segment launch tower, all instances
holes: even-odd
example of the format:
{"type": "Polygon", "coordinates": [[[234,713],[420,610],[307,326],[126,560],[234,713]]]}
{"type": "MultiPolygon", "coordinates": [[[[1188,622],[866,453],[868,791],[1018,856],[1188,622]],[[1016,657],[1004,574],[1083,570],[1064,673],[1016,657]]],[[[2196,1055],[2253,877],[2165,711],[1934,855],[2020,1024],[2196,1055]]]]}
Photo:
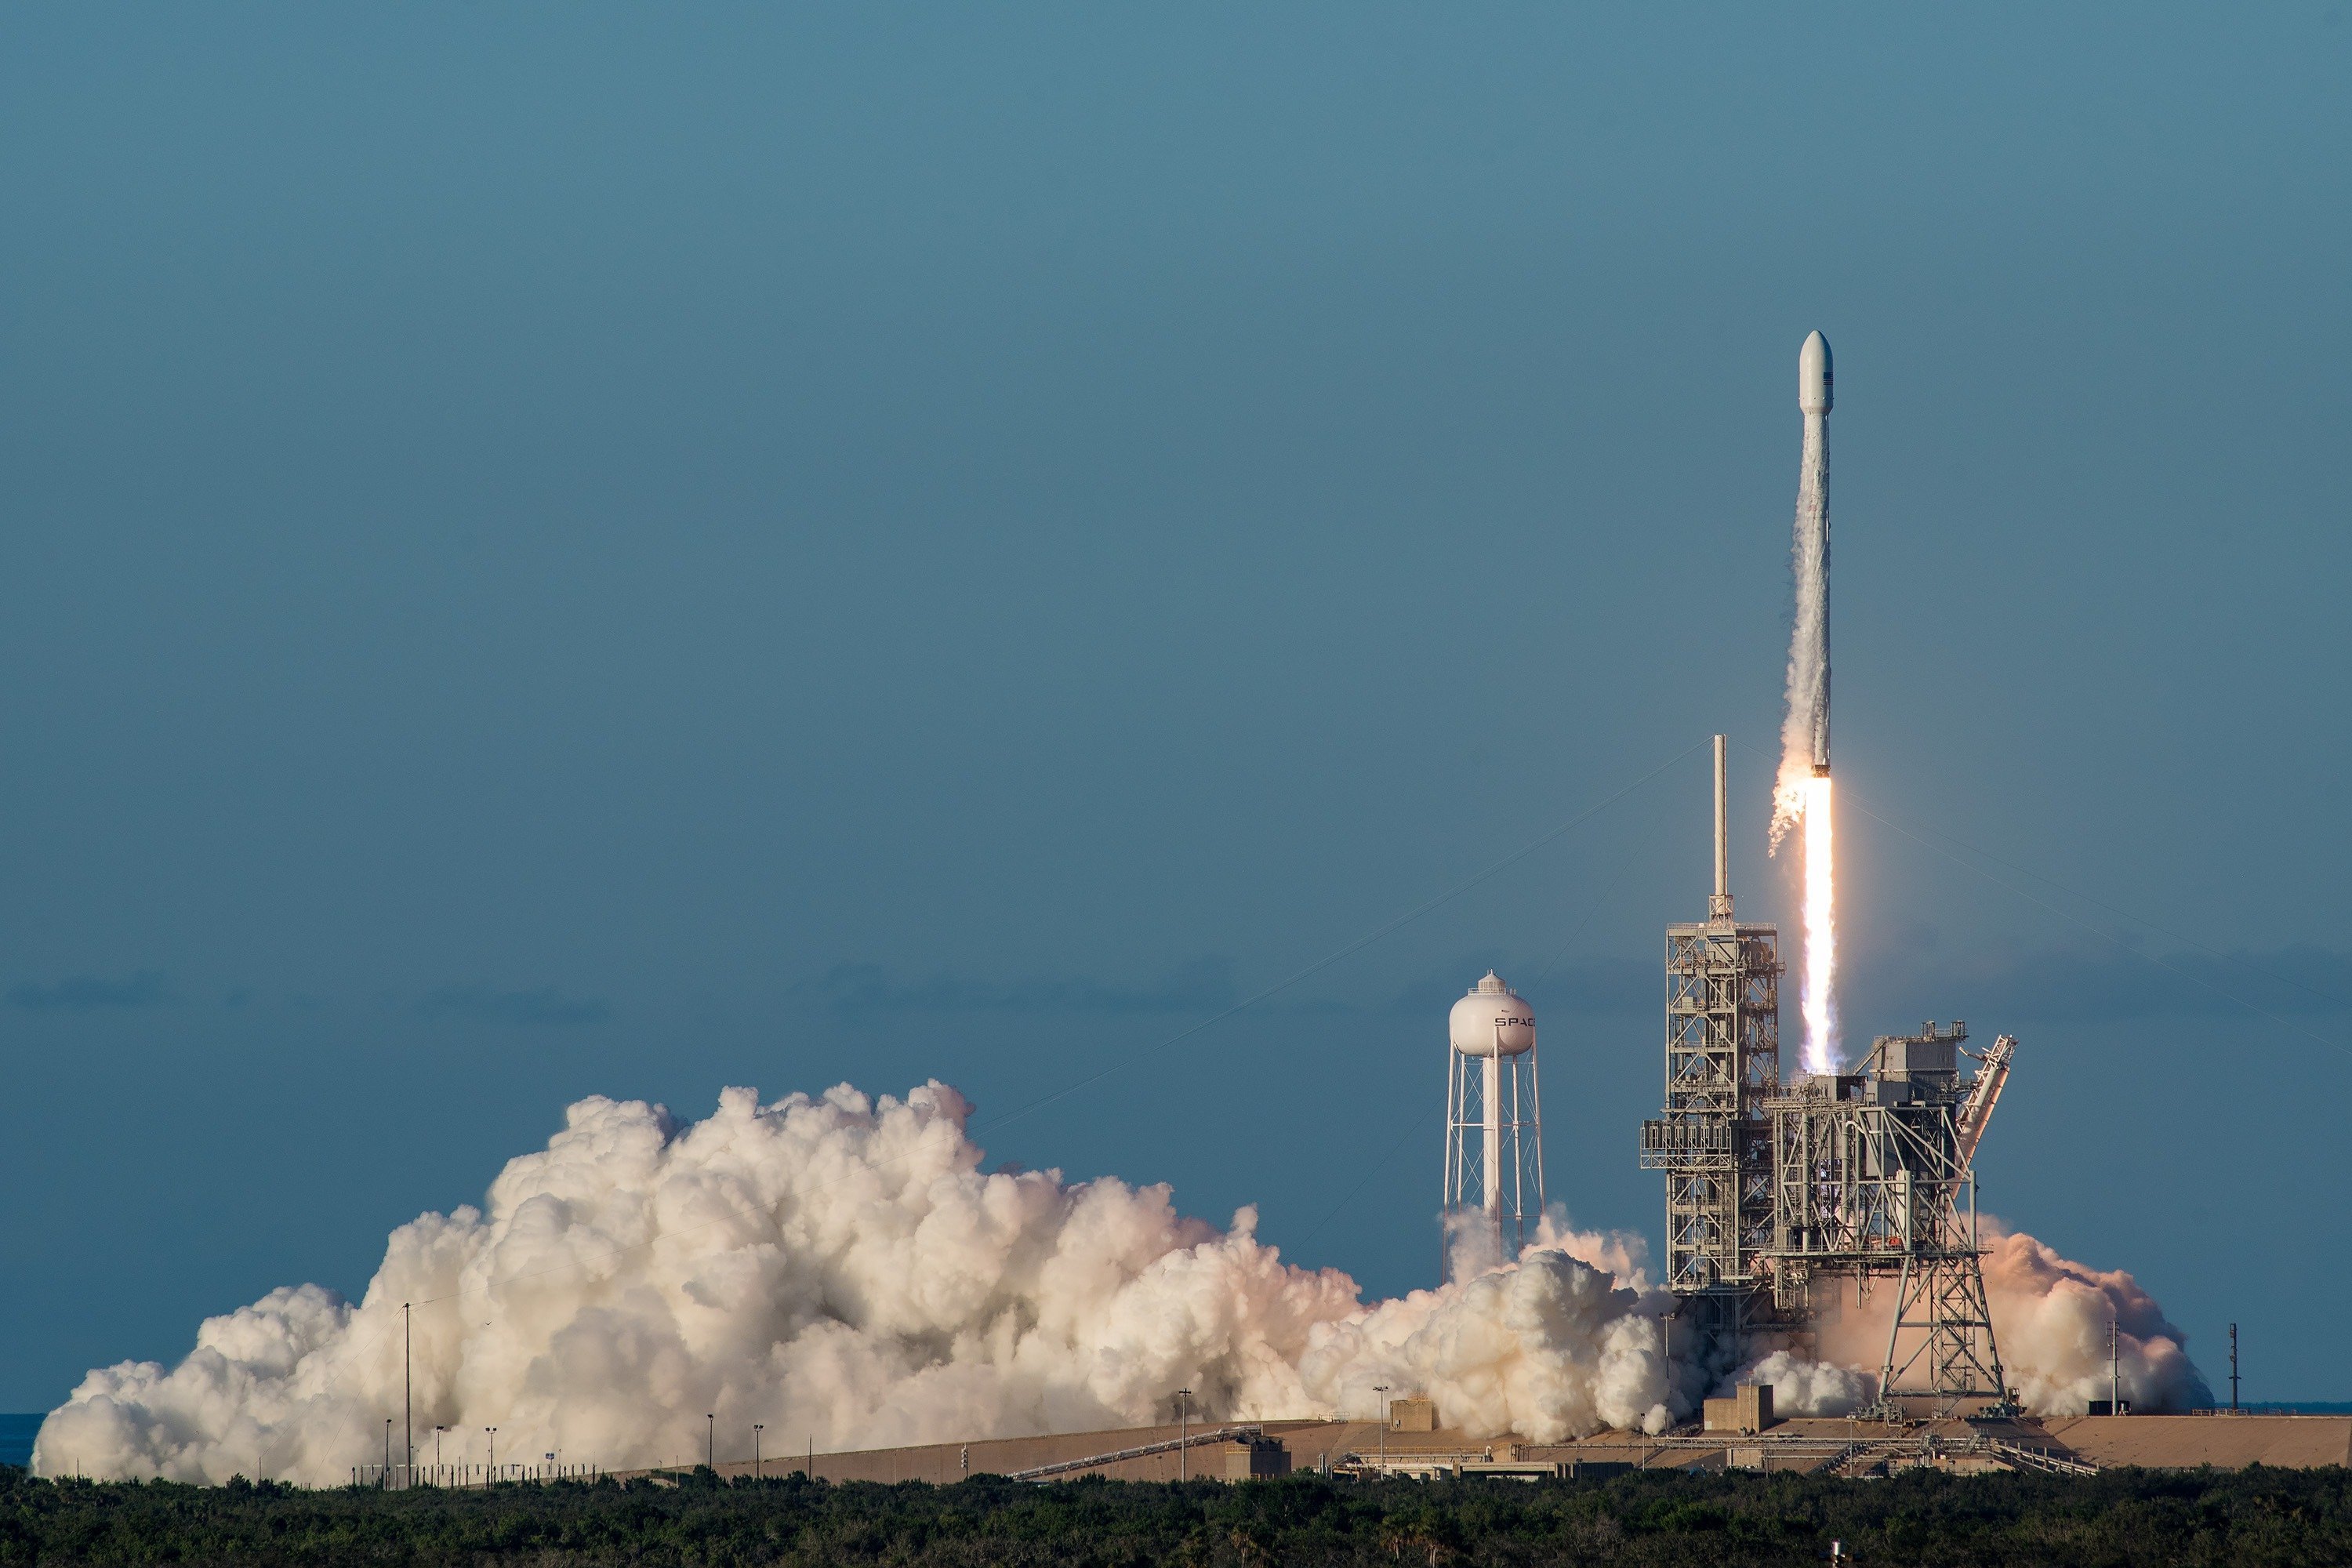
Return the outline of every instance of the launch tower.
{"type": "Polygon", "coordinates": [[[1896,1301],[1881,1371],[1881,1413],[1895,1415],[1906,1400],[1930,1403],[1939,1412],[2013,1410],[1989,1313],[1976,1215],[1973,1159],[2010,1071],[2017,1042],[2005,1035],[1979,1058],[1965,1049],[1966,1026],[1927,1024],[1917,1035],[1879,1037],[1855,1072],[1804,1073],[1784,1086],[1778,1065],[1778,929],[1736,921],[1727,874],[1727,784],[1724,737],[1715,742],[1715,888],[1706,921],[1667,927],[1664,1112],[1643,1125],[1640,1163],[1666,1177],[1667,1284],[1679,1299],[1675,1319],[1700,1338],[1702,1358],[1726,1370],[1750,1357],[1758,1333],[1801,1339],[1849,1279],[1858,1297],[1877,1281],[1893,1280],[1896,1301]]]}
{"type": "Polygon", "coordinates": [[[1793,1321],[1811,1317],[1820,1280],[1854,1279],[1857,1294],[1875,1278],[1895,1278],[1896,1299],[1881,1376],[1881,1412],[1894,1415],[1905,1395],[1930,1399],[1940,1412],[1958,1408],[1960,1401],[1985,1401],[1994,1412],[2013,1409],[1989,1312],[1976,1215],[1973,1157],[2006,1079],[2017,1042],[2002,1035],[1980,1059],[1965,1051],[1965,1024],[1941,1028],[1930,1021],[1916,1035],[1878,1037],[1859,1073],[1803,1075],[1788,1093],[1768,1101],[1775,1173],[1770,1237],[1766,1248],[1778,1310],[1793,1321]],[[1962,1076],[1967,1061],[1979,1063],[1973,1076],[1962,1076]]]}
{"type": "Polygon", "coordinates": [[[1664,1173],[1666,1183],[1666,1284],[1684,1300],[1678,1316],[1709,1338],[1735,1348],[1752,1321],[1772,1306],[1760,1258],[1771,1237],[1773,1197],[1771,1126],[1762,1108],[1779,1090],[1779,982],[1782,973],[1777,926],[1737,921],[1729,886],[1726,737],[1715,736],[1715,881],[1706,921],[1667,927],[1665,1075],[1663,1115],[1642,1126],[1641,1163],[1664,1173]]]}

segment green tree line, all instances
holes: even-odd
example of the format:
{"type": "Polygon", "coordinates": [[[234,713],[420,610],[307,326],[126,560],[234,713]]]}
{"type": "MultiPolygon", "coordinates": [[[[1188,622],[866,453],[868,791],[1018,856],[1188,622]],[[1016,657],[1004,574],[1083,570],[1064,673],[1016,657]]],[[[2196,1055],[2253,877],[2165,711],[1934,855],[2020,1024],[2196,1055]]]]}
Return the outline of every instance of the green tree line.
{"type": "Polygon", "coordinates": [[[1859,1564],[2262,1568],[2352,1563],[2352,1492],[2346,1470],[2265,1470],[2113,1473],[2091,1479],[1918,1472],[1873,1483],[1788,1475],[1634,1473],[1598,1481],[1356,1481],[1304,1476],[1238,1485],[1080,1481],[1035,1487],[984,1476],[952,1486],[815,1483],[800,1477],[726,1482],[703,1470],[676,1484],[559,1483],[461,1491],[312,1490],[238,1480],[226,1487],[44,1480],[0,1468],[0,1565],[161,1563],[564,1565],[887,1564],[920,1568],[1036,1564],[1065,1568],[1145,1565],[1459,1565],[1507,1564],[1773,1565],[1823,1563],[1834,1540],[1859,1564]]]}

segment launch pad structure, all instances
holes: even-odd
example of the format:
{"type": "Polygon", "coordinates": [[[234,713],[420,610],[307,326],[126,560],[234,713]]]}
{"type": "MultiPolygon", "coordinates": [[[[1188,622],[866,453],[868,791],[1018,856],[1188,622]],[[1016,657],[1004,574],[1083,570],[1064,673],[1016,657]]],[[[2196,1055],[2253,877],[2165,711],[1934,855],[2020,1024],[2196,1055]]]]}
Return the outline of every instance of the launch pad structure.
{"type": "Polygon", "coordinates": [[[2010,1070],[2016,1041],[2004,1035],[1981,1058],[1965,1050],[1965,1025],[1878,1038],[1854,1071],[1780,1076],[1778,1035],[1779,982],[1783,971],[1776,926],[1737,921],[1728,884],[1726,741],[1715,737],[1715,882],[1707,921],[1666,928],[1664,1114],[1642,1125],[1640,1162],[1666,1178],[1666,1284],[1678,1299],[1675,1320],[1699,1339],[1703,1359],[1735,1368],[1763,1342],[1810,1346],[1818,1315],[1850,1281],[1858,1300],[1877,1281],[1892,1280],[1895,1303],[1881,1371],[1878,1414],[1895,1415],[1906,1403],[1932,1405],[1937,1415],[2014,1413],[1988,1310],[1976,1214],[1973,1159],[2010,1070]]]}
{"type": "Polygon", "coordinates": [[[1770,1128],[1760,1109],[1780,1089],[1778,985],[1783,971],[1775,925],[1737,922],[1729,886],[1725,739],[1716,737],[1715,887],[1707,921],[1667,927],[1665,1086],[1663,1116],[1643,1124],[1641,1163],[1664,1173],[1666,1184],[1666,1285],[1683,1300],[1682,1320],[1712,1338],[1738,1342],[1757,1305],[1760,1258],[1772,1236],[1775,1187],[1770,1128]]]}

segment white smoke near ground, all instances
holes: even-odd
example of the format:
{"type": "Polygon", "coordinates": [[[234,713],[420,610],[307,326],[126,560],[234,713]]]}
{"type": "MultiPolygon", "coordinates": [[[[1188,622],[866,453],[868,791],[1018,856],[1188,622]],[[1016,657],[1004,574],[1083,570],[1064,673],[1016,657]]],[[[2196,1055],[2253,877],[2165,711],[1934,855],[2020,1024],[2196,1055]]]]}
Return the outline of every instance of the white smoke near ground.
{"type": "Polygon", "coordinates": [[[727,1089],[710,1119],[681,1125],[657,1106],[593,1098],[576,1103],[547,1149],[509,1162],[480,1208],[426,1215],[399,1228],[357,1306],[313,1285],[283,1289],[204,1325],[182,1363],[127,1363],[92,1372],[40,1428],[36,1470],[220,1482],[240,1474],[337,1485],[399,1440],[404,1378],[402,1303],[410,1302],[414,1421],[425,1463],[435,1427],[446,1427],[445,1461],[481,1463],[494,1426],[499,1455],[624,1469],[700,1457],[709,1412],[730,1455],[761,1421],[773,1447],[834,1449],[1127,1426],[1167,1418],[1171,1391],[1190,1387],[1195,1411],[1211,1419],[1377,1415],[1380,1385],[1435,1397],[1451,1426],[1552,1442],[1612,1426],[1660,1430],[1691,1407],[1658,1318],[1667,1300],[1641,1283],[1627,1245],[1554,1228],[1521,1258],[1440,1289],[1368,1305],[1347,1275],[1285,1265],[1245,1207],[1223,1231],[1175,1212],[1168,1187],[1065,1182],[1055,1171],[982,1173],[963,1097],[936,1081],[897,1100],[840,1088],[762,1107],[752,1089],[727,1089]]]}
{"type": "Polygon", "coordinates": [[[1994,1328],[2011,1378],[2030,1409],[2047,1414],[2082,1414],[2091,1400],[2110,1397],[2107,1324],[2114,1320],[2117,1331],[2116,1372],[2122,1395],[2137,1411],[2178,1411],[2211,1406],[2212,1392],[2185,1352],[2185,1333],[2168,1321],[2156,1300],[2125,1270],[2099,1271],[2066,1259],[2032,1237],[1986,1226],[1990,1250],[1983,1264],[1994,1328]]]}
{"type": "MultiPolygon", "coordinates": [[[[1656,1310],[1671,1310],[1671,1298],[1653,1291],[1647,1278],[1647,1244],[1642,1237],[1626,1234],[1580,1231],[1570,1226],[1564,1205],[1553,1203],[1540,1217],[1528,1249],[1560,1252],[1612,1277],[1656,1310]]],[[[1447,1280],[1460,1283],[1512,1263],[1493,1219],[1477,1209],[1455,1210],[1442,1215],[1447,1280]]]]}
{"type": "MultiPolygon", "coordinates": [[[[699,1458],[714,1414],[725,1460],[761,1422],[772,1451],[847,1448],[1122,1427],[1167,1419],[1178,1387],[1203,1418],[1377,1417],[1382,1396],[1424,1395],[1467,1435],[1558,1442],[1608,1427],[1662,1431],[1737,1381],[1770,1381],[1785,1414],[1840,1414],[1868,1402],[1871,1376],[1779,1351],[1742,1370],[1700,1363],[1673,1336],[1671,1296],[1650,1286],[1638,1238],[1574,1231],[1556,1209],[1517,1260],[1491,1260],[1441,1288],[1368,1304],[1347,1275],[1286,1265],[1244,1207],[1224,1230],[1176,1213],[1167,1186],[1065,1181],[1056,1171],[982,1173],[963,1097],[938,1082],[878,1101],[847,1086],[762,1107],[753,1089],[728,1089],[711,1118],[686,1125],[643,1101],[580,1100],[545,1150],[510,1161],[478,1209],[425,1215],[396,1230],[361,1302],[305,1284],[205,1322],[181,1363],[126,1363],[93,1371],[41,1426],[33,1458],[37,1473],[224,1482],[236,1474],[338,1485],[398,1439],[404,1385],[402,1302],[413,1303],[408,1343],[420,1463],[439,1426],[448,1464],[501,1456],[627,1469],[699,1458]]],[[[2158,1306],[2126,1275],[2091,1272],[2021,1235],[1998,1238],[1987,1272],[2011,1373],[2034,1408],[2063,1413],[2104,1392],[2106,1314],[2124,1320],[2124,1391],[2145,1407],[2199,1402],[2204,1388],[2158,1306]]],[[[1875,1366],[1865,1310],[1842,1325],[1864,1346],[1832,1360],[1875,1366]]]]}
{"type": "Polygon", "coordinates": [[[1876,1375],[1843,1366],[1809,1360],[1783,1347],[1755,1361],[1724,1382],[1728,1385],[1752,1383],[1772,1385],[1774,1411],[1780,1416],[1838,1416],[1854,1414],[1872,1404],[1879,1388],[1876,1375]]]}
{"type": "MultiPolygon", "coordinates": [[[[2126,1270],[2098,1270],[2064,1258],[2042,1242],[1987,1219],[1981,1223],[1987,1301],[2006,1380],[2032,1415],[2084,1415],[2091,1400],[2109,1398],[2110,1371],[2107,1335],[2111,1319],[2118,1326],[2115,1371],[2122,1395],[2138,1412],[2183,1411],[2211,1406],[2210,1388],[2185,1352],[2186,1333],[2168,1321],[2158,1304],[2126,1270]]],[[[1879,1281],[1859,1300],[1851,1292],[1822,1325],[1821,1348],[1834,1362],[1861,1368],[1882,1367],[1894,1304],[1893,1281],[1879,1281]]]]}

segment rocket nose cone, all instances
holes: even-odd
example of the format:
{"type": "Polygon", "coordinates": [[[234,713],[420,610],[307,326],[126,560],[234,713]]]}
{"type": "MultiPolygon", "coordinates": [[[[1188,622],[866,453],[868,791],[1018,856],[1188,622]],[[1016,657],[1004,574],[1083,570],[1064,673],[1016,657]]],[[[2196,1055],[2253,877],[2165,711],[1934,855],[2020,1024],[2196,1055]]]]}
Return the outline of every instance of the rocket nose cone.
{"type": "Polygon", "coordinates": [[[1825,337],[1816,329],[1804,342],[1800,353],[1800,408],[1806,413],[1827,413],[1833,402],[1833,376],[1831,352],[1825,337]]]}

